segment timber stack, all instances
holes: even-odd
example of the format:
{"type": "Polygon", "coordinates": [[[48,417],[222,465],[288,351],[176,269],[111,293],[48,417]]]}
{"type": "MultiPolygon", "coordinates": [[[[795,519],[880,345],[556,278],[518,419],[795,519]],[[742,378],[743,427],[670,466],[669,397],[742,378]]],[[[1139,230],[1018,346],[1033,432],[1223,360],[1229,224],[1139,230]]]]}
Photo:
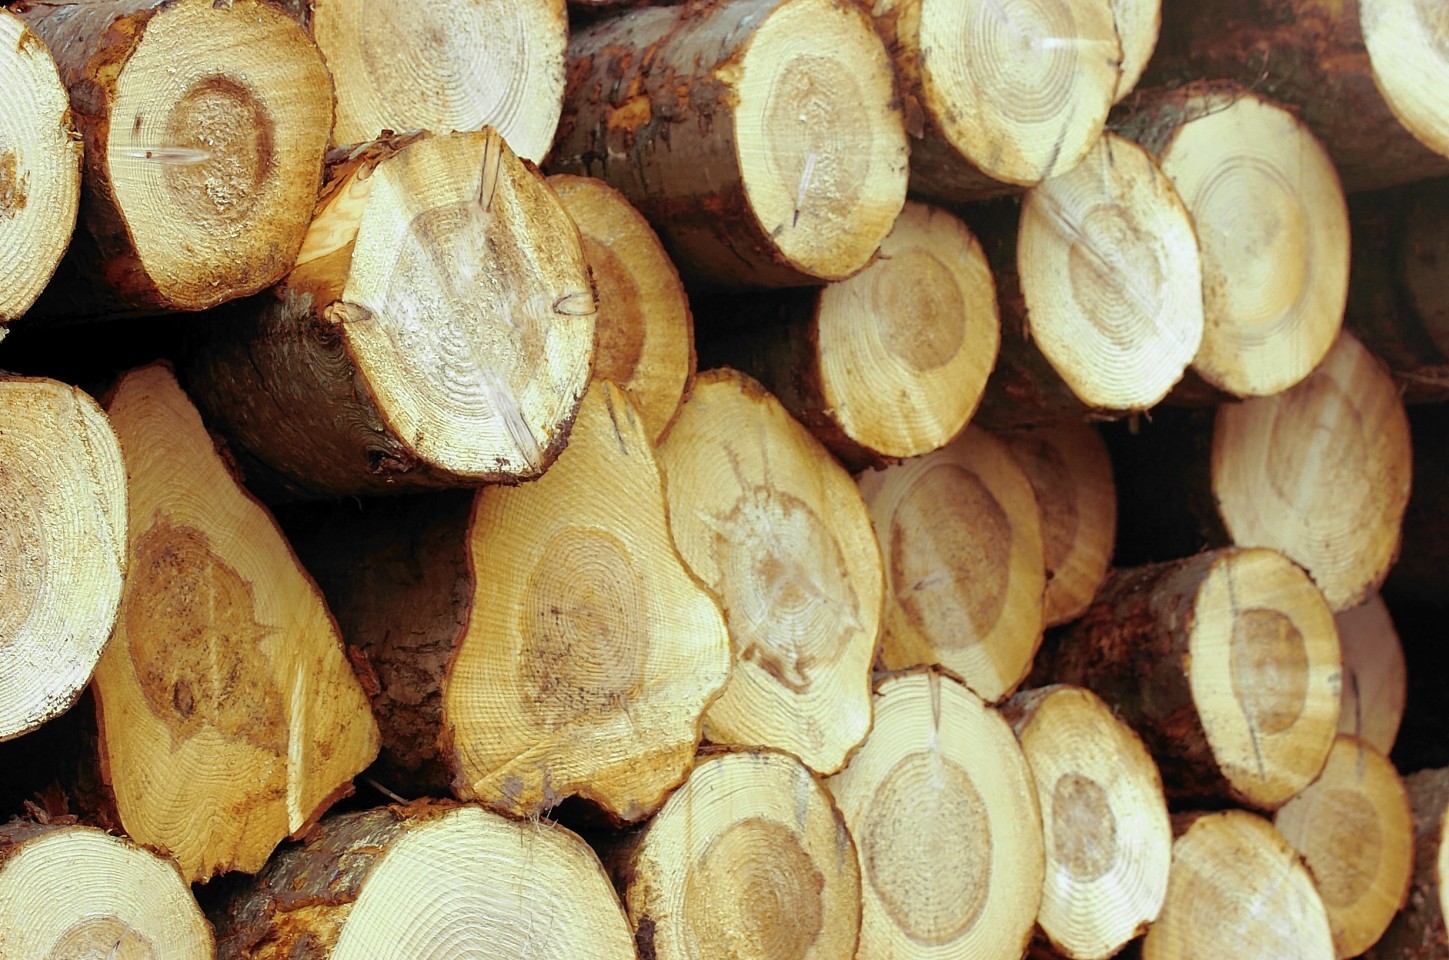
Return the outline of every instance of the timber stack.
{"type": "Polygon", "coordinates": [[[1108,957],[1449,960],[1449,727],[1439,635],[1449,608],[1449,328],[1449,7],[1427,0],[687,0],[0,0],[0,770],[0,958],[360,960],[482,956],[576,960],[1104,960],[1108,957]]]}

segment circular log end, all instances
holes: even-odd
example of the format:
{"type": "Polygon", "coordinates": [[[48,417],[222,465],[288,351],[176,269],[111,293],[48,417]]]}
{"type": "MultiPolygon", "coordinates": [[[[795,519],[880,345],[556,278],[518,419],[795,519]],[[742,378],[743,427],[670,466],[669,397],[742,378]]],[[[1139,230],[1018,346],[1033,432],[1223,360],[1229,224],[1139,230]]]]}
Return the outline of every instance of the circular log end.
{"type": "Polygon", "coordinates": [[[940,451],[861,475],[859,482],[873,519],[887,571],[887,600],[881,657],[891,669],[938,663],[956,672],[980,697],[993,702],[1009,694],[1027,673],[1042,635],[1042,601],[1045,579],[1040,513],[1030,481],[999,439],[970,426],[958,439],[940,451]]]}
{"type": "Polygon", "coordinates": [[[0,570],[0,741],[25,733],[71,707],[89,680],[113,627],[121,597],[127,526],[127,478],[119,444],[103,412],[90,397],[72,387],[48,379],[0,379],[0,552],[8,560],[0,570]]]}
{"type": "Polygon", "coordinates": [[[907,142],[889,57],[863,11],[827,0],[785,0],[764,16],[741,57],[734,115],[737,158],[746,199],[759,226],[785,264],[805,275],[826,280],[845,279],[868,264],[903,207],[907,183],[907,142]]]}
{"type": "Polygon", "coordinates": [[[1042,811],[1046,857],[1046,877],[1039,923],[1052,943],[1069,957],[1087,960],[1112,956],[1156,918],[1166,895],[1173,840],[1160,774],[1140,739],[1097,696],[1081,688],[1060,686],[1020,694],[1002,709],[1009,717],[1020,711],[1015,727],[1035,780],[1042,811]]]}
{"type": "Polygon", "coordinates": [[[0,325],[25,313],[49,280],[68,246],[75,226],[80,194],[82,146],[71,117],[69,96],[46,45],[11,13],[0,9],[0,89],[26,91],[24,96],[10,97],[0,109],[0,275],[6,278],[0,289],[0,325]]]}
{"type": "Polygon", "coordinates": [[[1215,762],[1235,795],[1243,802],[1262,809],[1276,809],[1318,776],[1332,745],[1338,722],[1341,655],[1332,614],[1322,595],[1303,571],[1274,550],[1234,549],[1219,553],[1193,599],[1194,614],[1188,641],[1189,679],[1193,700],[1215,762]]]}
{"type": "Polygon", "coordinates": [[[1078,166],[1029,190],[1023,203],[1016,262],[1029,315],[1029,337],[1079,399],[1088,407],[1110,410],[1142,410],[1157,404],[1181,378],[1203,341],[1202,265],[1192,219],[1173,187],[1144,149],[1113,134],[1105,134],[1078,166]]]}
{"type": "Polygon", "coordinates": [[[1044,853],[1034,785],[1026,761],[1008,725],[963,686],[930,671],[913,671],[884,680],[876,693],[874,729],[847,767],[827,782],[856,841],[861,864],[863,905],[860,955],[908,958],[1017,955],[1023,950],[1041,901],[1044,853]]]}
{"type": "Polygon", "coordinates": [[[383,130],[474,131],[488,125],[499,131],[518,155],[538,163],[549,148],[559,120],[564,86],[564,56],[568,33],[565,0],[431,0],[320,0],[312,4],[312,31],[336,84],[337,112],[333,143],[348,144],[375,140],[383,130]]]}
{"type": "Polygon", "coordinates": [[[1113,96],[1114,103],[1119,103],[1136,88],[1156,48],[1160,32],[1162,0],[1112,0],[1113,17],[1122,47],[1121,70],[1113,96]]]}
{"type": "Polygon", "coordinates": [[[1330,960],[1336,956],[1324,906],[1310,875],[1296,853],[1266,819],[1236,810],[1200,816],[1175,842],[1166,901],[1158,921],[1149,930],[1141,948],[1144,960],[1183,960],[1192,956],[1238,956],[1247,944],[1255,952],[1283,960],[1330,960]]]}
{"type": "Polygon", "coordinates": [[[1403,717],[1407,692],[1406,664],[1399,637],[1382,598],[1376,595],[1364,604],[1337,614],[1336,620],[1344,662],[1339,732],[1360,738],[1386,757],[1391,752],[1403,717]]]}
{"type": "Polygon", "coordinates": [[[1354,338],[1345,333],[1322,364],[1304,381],[1276,396],[1223,405],[1215,418],[1212,447],[1212,488],[1224,526],[1234,543],[1275,548],[1308,570],[1335,611],[1360,604],[1381,584],[1398,549],[1402,519],[1408,502],[1412,458],[1408,422],[1398,388],[1386,369],[1354,338]]]}
{"type": "Polygon", "coordinates": [[[1396,118],[1427,148],[1449,157],[1449,9],[1435,0],[1363,0],[1359,8],[1360,24],[1372,67],[1373,80],[1396,118]]]}
{"type": "Polygon", "coordinates": [[[828,793],[803,765],[791,758],[761,750],[706,756],[650,824],[634,858],[625,892],[630,918],[637,932],[650,931],[655,960],[821,960],[854,955],[860,928],[861,878],[852,841],[828,793]]]}
{"type": "Polygon", "coordinates": [[[117,77],[104,158],[116,204],[127,227],[139,261],[163,307],[194,311],[261,290],[278,280],[292,265],[311,215],[332,116],[331,82],[317,49],[295,21],[262,0],[237,0],[223,4],[202,0],[185,0],[159,9],[117,77]]]}
{"type": "Polygon", "coordinates": [[[1349,243],[1347,209],[1338,177],[1326,151],[1301,122],[1286,110],[1249,92],[1206,93],[1178,114],[1181,125],[1159,160],[1192,214],[1201,248],[1206,331],[1193,368],[1210,384],[1238,397],[1265,396],[1280,392],[1308,376],[1332,346],[1342,324],[1347,298],[1349,243]]]}
{"type": "Polygon", "coordinates": [[[1357,957],[1378,941],[1408,897],[1413,869],[1413,824],[1408,796],[1398,773],[1386,757],[1357,737],[1339,736],[1320,777],[1276,813],[1275,826],[1302,855],[1323,900],[1337,951],[1340,958],[1357,957]]]}
{"type": "Polygon", "coordinates": [[[881,244],[881,257],[853,278],[828,286],[821,295],[817,330],[824,401],[849,439],[887,458],[916,456],[937,449],[959,434],[975,410],[996,357],[1000,334],[995,287],[980,244],[964,224],[942,209],[909,202],[889,235],[881,244]]]}

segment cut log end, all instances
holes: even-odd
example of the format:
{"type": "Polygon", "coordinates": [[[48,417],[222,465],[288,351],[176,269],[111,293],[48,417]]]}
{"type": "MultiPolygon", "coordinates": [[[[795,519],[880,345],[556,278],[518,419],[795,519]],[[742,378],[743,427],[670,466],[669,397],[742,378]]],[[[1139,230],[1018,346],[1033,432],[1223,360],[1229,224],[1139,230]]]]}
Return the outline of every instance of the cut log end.
{"type": "Polygon", "coordinates": [[[0,278],[0,337],[7,322],[24,314],[46,285],[69,244],[79,206],[82,146],[71,118],[69,96],[45,44],[8,11],[0,10],[0,88],[25,92],[24,96],[9,97],[0,109],[0,278]]]}
{"type": "Polygon", "coordinates": [[[1025,757],[1004,720],[961,685],[932,671],[914,671],[884,680],[877,689],[873,732],[845,769],[827,782],[856,841],[861,865],[863,899],[860,956],[919,958],[945,956],[1019,956],[1024,949],[1040,904],[1045,860],[1037,797],[1025,757]]]}
{"type": "Polygon", "coordinates": [[[1087,407],[1119,411],[1142,410],[1157,404],[1180,379],[1202,343],[1204,322],[1202,266],[1192,218],[1149,154],[1135,144],[1107,133],[1075,168],[1028,191],[1022,209],[1016,261],[1029,318],[1031,340],[1075,394],[1087,407]]]}
{"type": "Polygon", "coordinates": [[[1030,185],[1073,168],[1094,144],[1102,130],[1121,76],[1122,51],[1110,4],[1104,0],[1047,0],[1026,4],[1004,5],[990,0],[965,3],[921,3],[915,41],[920,62],[911,69],[920,75],[915,96],[942,140],[971,166],[969,171],[953,170],[938,149],[923,166],[913,155],[912,188],[944,200],[970,200],[969,174],[984,175],[999,184],[1030,185]]]}
{"type": "Polygon", "coordinates": [[[881,246],[880,258],[855,277],[827,287],[821,294],[817,311],[817,337],[822,400],[850,441],[882,458],[918,456],[939,448],[960,433],[978,404],[997,352],[1000,336],[995,287],[980,244],[965,225],[944,210],[909,202],[881,246]]]}
{"type": "Polygon", "coordinates": [[[1407,902],[1379,941],[1364,955],[1371,960],[1437,960],[1449,955],[1449,931],[1444,920],[1449,911],[1449,823],[1449,769],[1425,769],[1404,778],[1413,818],[1413,874],[1407,902]]]}
{"type": "Polygon", "coordinates": [[[1339,732],[1361,739],[1386,756],[1391,753],[1403,717],[1407,692],[1406,664],[1399,637],[1382,598],[1376,595],[1366,603],[1335,615],[1344,662],[1339,732]]]}
{"type": "Polygon", "coordinates": [[[96,957],[117,960],[202,960],[216,956],[211,929],[175,865],[128,841],[90,827],[74,825],[39,825],[14,821],[0,828],[0,924],[4,930],[4,949],[7,956],[55,960],[96,957]]]}
{"type": "Polygon", "coordinates": [[[1040,509],[1047,580],[1043,602],[1043,626],[1055,626],[1075,619],[1088,608],[1108,573],[1116,537],[1117,498],[1111,463],[1105,443],[1095,428],[1085,422],[1065,422],[1058,425],[1000,435],[1030,480],[1040,509]]]}
{"type": "Polygon", "coordinates": [[[1003,444],[987,432],[970,427],[958,439],[939,451],[859,476],[859,485],[870,511],[886,567],[887,591],[881,658],[886,667],[896,669],[921,664],[941,664],[958,674],[976,694],[992,703],[1010,694],[1026,675],[1042,636],[1042,604],[1045,576],[1040,514],[1031,482],[1003,444]]]}
{"type": "Polygon", "coordinates": [[[1353,737],[1341,736],[1336,740],[1320,778],[1278,811],[1273,822],[1288,842],[1302,854],[1325,906],[1338,957],[1357,957],[1378,941],[1408,897],[1413,869],[1413,825],[1408,796],[1397,772],[1387,758],[1366,743],[1353,737]]]}
{"type": "Polygon", "coordinates": [[[146,24],[141,39],[115,79],[107,142],[97,144],[115,202],[134,246],[135,259],[153,287],[157,306],[194,311],[264,289],[284,275],[299,247],[320,178],[322,158],[332,117],[331,81],[316,47],[294,21],[262,0],[238,0],[220,5],[206,0],[187,0],[159,8],[146,24]]]}
{"type": "Polygon", "coordinates": [[[1338,176],[1326,151],[1293,113],[1241,89],[1199,94],[1176,92],[1184,103],[1169,113],[1175,131],[1158,160],[1192,213],[1202,251],[1205,333],[1193,369],[1209,384],[1238,397],[1274,395],[1305,378],[1329,351],[1342,325],[1347,297],[1349,246],[1347,209],[1338,176]]]}
{"type": "Polygon", "coordinates": [[[113,392],[108,409],[123,453],[130,485],[128,571],[115,633],[96,669],[95,684],[103,776],[113,792],[121,821],[132,838],[176,857],[190,882],[230,870],[257,871],[281,839],[306,829],[338,797],[350,791],[350,779],[376,757],[379,736],[365,697],[344,656],[335,624],[270,517],[233,479],[196,412],[167,369],[158,365],[127,373],[113,392]]]}
{"type": "Polygon", "coordinates": [[[813,960],[854,955],[860,928],[861,878],[852,841],[828,793],[806,768],[792,758],[764,751],[745,751],[706,756],[651,823],[619,876],[637,941],[651,945],[644,955],[660,960],[684,960],[695,957],[728,957],[743,960],[813,960]]]}
{"type": "Polygon", "coordinates": [[[337,85],[337,113],[332,142],[348,145],[377,139],[383,130],[475,131],[487,125],[497,129],[519,156],[539,162],[553,140],[562,103],[567,25],[565,0],[508,0],[492,3],[413,3],[406,0],[318,0],[312,4],[311,29],[337,85]]]}
{"type": "Polygon", "coordinates": [[[0,741],[26,733],[72,706],[89,680],[115,622],[126,564],[126,471],[117,439],[99,405],[75,388],[49,380],[0,377],[0,556],[7,557],[0,579],[0,741]]]}
{"type": "Polygon", "coordinates": [[[1156,919],[1166,896],[1173,836],[1160,776],[1142,741],[1096,696],[1080,687],[1054,686],[1019,694],[1001,708],[1016,730],[1034,778],[1041,807],[1046,855],[1046,876],[1039,925],[1058,950],[1074,960],[1100,960],[1113,955],[1156,919]]]}
{"type": "Polygon", "coordinates": [[[322,955],[339,960],[371,960],[384,943],[390,955],[416,957],[521,954],[546,960],[633,956],[633,944],[626,918],[597,857],[575,834],[546,822],[516,822],[477,806],[421,805],[346,814],[324,821],[306,843],[280,852],[253,885],[233,897],[217,930],[220,960],[273,960],[302,955],[322,955]]]}
{"type": "Polygon", "coordinates": [[[1212,488],[1223,524],[1234,542],[1275,548],[1307,569],[1336,611],[1360,604],[1381,584],[1397,552],[1403,515],[1408,502],[1412,456],[1408,422],[1397,386],[1383,365],[1350,335],[1344,334],[1320,367],[1304,381],[1279,395],[1222,406],[1215,419],[1212,446],[1212,488]]]}
{"type": "Polygon", "coordinates": [[[1187,648],[1191,695],[1216,763],[1234,794],[1243,802],[1262,809],[1277,808],[1317,778],[1331,747],[1338,723],[1342,657],[1331,612],[1319,590],[1299,568],[1270,549],[1229,550],[1219,555],[1195,594],[1193,620],[1187,648]]]}
{"type": "Polygon", "coordinates": [[[475,502],[470,550],[477,589],[473,612],[445,685],[445,741],[454,745],[459,793],[517,814],[538,814],[570,795],[583,794],[623,821],[648,817],[689,771],[700,733],[700,715],[724,686],[730,671],[729,636],[718,605],[687,571],[670,541],[661,484],[648,433],[626,397],[609,382],[596,382],[586,397],[568,448],[545,476],[526,486],[485,489],[475,502]]]}
{"type": "Polygon", "coordinates": [[[730,369],[703,372],[660,449],[675,540],[687,564],[721,599],[735,653],[734,671],[723,695],[706,712],[705,736],[714,742],[786,749],[819,773],[834,773],[870,726],[869,675],[875,651],[882,601],[882,566],[868,515],[852,480],[816,440],[752,380],[730,369]]]}
{"type": "Polygon", "coordinates": [[[582,234],[583,251],[597,290],[598,347],[594,370],[594,378],[610,380],[631,396],[653,440],[657,440],[673,420],[695,371],[694,336],[689,304],[680,277],[649,224],[622,195],[598,179],[556,174],[548,179],[582,234]]]}
{"type": "Polygon", "coordinates": [[[906,140],[899,111],[891,95],[893,80],[888,59],[866,16],[853,7],[824,0],[788,0],[769,12],[754,32],[738,63],[734,112],[737,160],[748,204],[763,233],[774,240],[777,256],[788,266],[807,276],[830,281],[850,277],[869,262],[901,210],[906,188],[906,140]]]}
{"type": "Polygon", "coordinates": [[[1238,956],[1249,944],[1256,955],[1284,960],[1331,960],[1336,956],[1324,906],[1311,877],[1293,849],[1265,819],[1241,810],[1201,816],[1175,841],[1167,897],[1159,921],[1147,932],[1142,951],[1143,960],[1184,960],[1193,956],[1238,956]]]}
{"type": "Polygon", "coordinates": [[[1424,145],[1439,154],[1449,157],[1449,78],[1449,13],[1443,5],[1429,0],[1398,2],[1391,0],[1364,0],[1359,7],[1360,25],[1372,67],[1373,79],[1393,114],[1424,145]]]}
{"type": "Polygon", "coordinates": [[[1112,0],[1113,18],[1122,47],[1121,70],[1113,96],[1114,103],[1119,103],[1133,91],[1141,78],[1155,50],[1160,33],[1162,0],[1112,0]]]}

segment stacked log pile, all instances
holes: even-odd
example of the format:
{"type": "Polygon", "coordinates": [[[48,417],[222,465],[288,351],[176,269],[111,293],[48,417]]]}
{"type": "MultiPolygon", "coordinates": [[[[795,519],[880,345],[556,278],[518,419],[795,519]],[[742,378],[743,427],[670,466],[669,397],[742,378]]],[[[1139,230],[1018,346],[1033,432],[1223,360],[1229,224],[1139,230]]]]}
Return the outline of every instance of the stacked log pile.
{"type": "Polygon", "coordinates": [[[1449,960],[1449,731],[1437,634],[1449,609],[1449,314],[1449,157],[1449,13],[1429,0],[587,0],[0,0],[0,526],[0,957],[273,960],[475,957],[725,960],[977,960],[1230,957],[1449,960]]]}

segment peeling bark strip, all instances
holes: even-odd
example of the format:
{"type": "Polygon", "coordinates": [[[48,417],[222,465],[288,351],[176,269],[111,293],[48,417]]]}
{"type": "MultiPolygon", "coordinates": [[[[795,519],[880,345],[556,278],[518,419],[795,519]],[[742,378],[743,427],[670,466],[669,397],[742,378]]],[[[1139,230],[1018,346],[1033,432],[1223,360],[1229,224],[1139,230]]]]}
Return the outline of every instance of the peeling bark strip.
{"type": "Polygon", "coordinates": [[[236,307],[246,314],[209,328],[186,365],[188,385],[210,416],[264,467],[259,473],[286,495],[307,497],[377,493],[530,479],[544,472],[562,448],[591,371],[594,346],[593,298],[577,229],[535,168],[516,157],[495,131],[402,137],[339,151],[295,267],[269,296],[236,307]]]}
{"type": "Polygon", "coordinates": [[[1338,721],[1341,656],[1332,614],[1321,593],[1298,567],[1271,550],[1227,548],[1179,561],[1120,571],[1109,580],[1088,612],[1040,652],[1029,684],[1068,683],[1092,689],[1141,735],[1159,764],[1168,796],[1198,800],[1223,799],[1261,809],[1275,810],[1317,777],[1332,745],[1338,721]]]}
{"type": "Polygon", "coordinates": [[[215,956],[212,931],[175,864],[129,841],[74,822],[74,818],[60,817],[43,824],[14,820],[0,827],[0,947],[7,958],[103,958],[107,960],[206,960],[215,956]]]}
{"type": "Polygon", "coordinates": [[[537,815],[571,795],[583,795],[620,822],[646,818],[687,773],[699,739],[701,714],[723,687],[729,671],[728,635],[717,603],[685,568],[669,536],[660,477],[645,424],[626,397],[606,381],[590,387],[568,447],[542,479],[514,487],[492,486],[481,491],[388,500],[292,526],[289,531],[331,601],[374,706],[384,737],[384,773],[396,793],[449,790],[519,815],[537,815]]]}
{"type": "Polygon", "coordinates": [[[1235,80],[1275,100],[1292,105],[1327,148],[1349,191],[1369,190],[1449,173],[1449,15],[1440,0],[1364,0],[1326,3],[1321,0],[1215,0],[1211,3],[1177,4],[1167,18],[1149,76],[1153,81],[1218,77],[1235,80]]]}
{"type": "Polygon", "coordinates": [[[88,682],[115,623],[126,565],[126,471],[116,436],[99,405],[81,391],[53,380],[0,376],[0,571],[0,735],[0,742],[29,732],[73,706],[88,682]]]}
{"type": "Polygon", "coordinates": [[[374,960],[378,957],[526,956],[535,960],[626,960],[634,955],[629,927],[620,904],[597,857],[577,835],[545,821],[517,822],[477,806],[425,801],[408,807],[392,807],[345,814],[324,820],[304,844],[283,849],[259,875],[215,914],[219,960],[374,960]]]}
{"type": "Polygon", "coordinates": [[[46,45],[11,12],[0,9],[0,89],[24,93],[7,97],[0,106],[0,279],[0,340],[5,336],[5,324],[25,313],[46,285],[69,244],[76,220],[81,186],[82,147],[71,112],[69,96],[46,45]]]}
{"type": "Polygon", "coordinates": [[[905,197],[907,144],[889,60],[865,13],[846,0],[740,0],[632,10],[586,26],[570,40],[568,92],[550,167],[555,171],[600,177],[622,192],[654,225],[684,275],[702,283],[733,288],[793,286],[842,279],[865,267],[899,214],[905,197]]]}
{"type": "Polygon", "coordinates": [[[102,775],[112,792],[123,828],[137,841],[175,857],[189,883],[230,870],[257,871],[283,837],[303,833],[337,798],[351,792],[351,779],[376,757],[379,736],[365,697],[343,654],[337,627],[268,513],[242,490],[216,451],[197,414],[166,368],[156,365],[125,374],[109,399],[108,410],[120,441],[130,485],[128,573],[115,632],[96,670],[95,685],[102,775]]]}
{"type": "Polygon", "coordinates": [[[297,253],[317,190],[332,114],[331,82],[316,47],[297,23],[262,0],[102,0],[91,3],[34,3],[13,8],[54,53],[84,139],[86,200],[82,218],[87,234],[66,269],[68,282],[38,303],[35,315],[75,318],[122,310],[158,311],[197,310],[264,289],[285,274],[297,253]]]}

